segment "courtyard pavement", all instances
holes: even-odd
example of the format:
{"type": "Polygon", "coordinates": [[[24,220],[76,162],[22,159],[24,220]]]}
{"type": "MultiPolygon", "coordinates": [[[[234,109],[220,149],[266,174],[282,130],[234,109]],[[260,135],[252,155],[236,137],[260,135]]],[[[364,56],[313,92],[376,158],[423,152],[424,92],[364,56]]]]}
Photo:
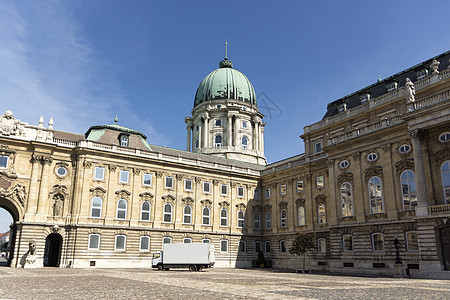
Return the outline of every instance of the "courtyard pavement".
{"type": "Polygon", "coordinates": [[[62,269],[58,268],[20,269],[4,267],[0,269],[0,299],[163,299],[397,299],[450,299],[450,280],[442,280],[344,276],[312,274],[298,274],[291,271],[269,269],[223,269],[215,268],[197,272],[182,270],[159,271],[150,269],[62,269]]]}

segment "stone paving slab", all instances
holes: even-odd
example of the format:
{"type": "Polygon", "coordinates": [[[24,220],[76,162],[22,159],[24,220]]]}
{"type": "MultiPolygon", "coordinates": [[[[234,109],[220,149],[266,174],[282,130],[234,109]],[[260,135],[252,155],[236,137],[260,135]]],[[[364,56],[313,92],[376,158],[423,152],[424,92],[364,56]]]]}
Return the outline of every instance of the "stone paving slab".
{"type": "Polygon", "coordinates": [[[159,271],[148,269],[65,269],[53,268],[31,269],[5,268],[0,268],[0,299],[153,299],[344,299],[449,299],[450,291],[450,281],[444,280],[363,277],[316,274],[299,274],[284,270],[236,269],[223,269],[215,268],[197,272],[182,270],[159,271]]]}

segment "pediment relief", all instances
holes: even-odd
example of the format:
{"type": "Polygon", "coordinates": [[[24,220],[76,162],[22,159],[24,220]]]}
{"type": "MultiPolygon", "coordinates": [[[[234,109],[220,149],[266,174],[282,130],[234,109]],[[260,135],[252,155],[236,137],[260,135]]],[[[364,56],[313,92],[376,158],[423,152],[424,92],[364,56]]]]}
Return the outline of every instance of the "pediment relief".
{"type": "Polygon", "coordinates": [[[395,162],[395,166],[397,173],[400,173],[404,171],[405,170],[409,169],[414,170],[414,163],[413,159],[406,159],[406,158],[401,160],[396,163],[395,162]]]}
{"type": "Polygon", "coordinates": [[[364,170],[365,178],[366,176],[366,181],[372,177],[375,176],[381,177],[379,178],[384,179],[383,170],[384,169],[380,166],[373,165],[368,168],[364,170]]]}
{"type": "Polygon", "coordinates": [[[353,183],[353,174],[349,172],[343,172],[337,177],[337,181],[339,186],[343,183],[346,182],[353,183]]]}
{"type": "Polygon", "coordinates": [[[315,198],[314,198],[316,202],[316,204],[325,204],[326,200],[326,196],[322,194],[317,195],[315,198]]]}
{"type": "Polygon", "coordinates": [[[106,189],[104,189],[104,188],[100,186],[97,186],[92,188],[89,190],[92,194],[93,193],[98,196],[98,195],[102,195],[102,194],[106,193],[106,189]]]}
{"type": "Polygon", "coordinates": [[[131,194],[132,193],[125,189],[118,189],[120,190],[116,190],[115,193],[117,195],[121,198],[125,198],[127,199],[131,194]]]}
{"type": "Polygon", "coordinates": [[[154,195],[150,192],[146,191],[141,193],[138,195],[142,198],[147,200],[150,199],[154,198],[154,195]]]}
{"type": "Polygon", "coordinates": [[[66,199],[68,196],[68,190],[66,186],[64,185],[54,185],[51,189],[51,190],[49,194],[51,195],[58,194],[62,194],[66,199]]]}
{"type": "Polygon", "coordinates": [[[169,194],[165,194],[167,195],[163,195],[161,198],[166,201],[174,201],[176,199],[173,195],[169,194]]]}
{"type": "Polygon", "coordinates": [[[183,199],[181,200],[187,204],[190,204],[195,202],[193,198],[188,196],[188,197],[181,198],[183,199]]]}

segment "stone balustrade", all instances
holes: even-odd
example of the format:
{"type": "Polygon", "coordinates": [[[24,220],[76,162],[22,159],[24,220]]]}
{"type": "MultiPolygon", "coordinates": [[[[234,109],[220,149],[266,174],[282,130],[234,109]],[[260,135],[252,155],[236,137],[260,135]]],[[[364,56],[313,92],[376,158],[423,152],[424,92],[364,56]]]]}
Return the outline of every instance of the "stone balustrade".
{"type": "Polygon", "coordinates": [[[408,111],[410,112],[426,107],[442,102],[443,102],[450,99],[450,90],[449,90],[444,91],[444,92],[427,97],[421,99],[417,99],[417,100],[413,102],[409,102],[407,106],[408,106],[408,111]]]}
{"type": "Polygon", "coordinates": [[[428,211],[429,215],[435,215],[450,214],[450,204],[446,204],[442,205],[438,205],[428,206],[428,211]]]}

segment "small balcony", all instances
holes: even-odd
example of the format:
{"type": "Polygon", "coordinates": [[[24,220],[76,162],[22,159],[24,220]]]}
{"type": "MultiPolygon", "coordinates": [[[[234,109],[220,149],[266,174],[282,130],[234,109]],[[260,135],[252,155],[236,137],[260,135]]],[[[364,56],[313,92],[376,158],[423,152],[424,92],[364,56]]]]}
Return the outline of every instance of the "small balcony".
{"type": "Polygon", "coordinates": [[[450,204],[446,204],[442,205],[437,205],[429,206],[428,209],[428,214],[431,215],[450,215],[450,204]]]}

